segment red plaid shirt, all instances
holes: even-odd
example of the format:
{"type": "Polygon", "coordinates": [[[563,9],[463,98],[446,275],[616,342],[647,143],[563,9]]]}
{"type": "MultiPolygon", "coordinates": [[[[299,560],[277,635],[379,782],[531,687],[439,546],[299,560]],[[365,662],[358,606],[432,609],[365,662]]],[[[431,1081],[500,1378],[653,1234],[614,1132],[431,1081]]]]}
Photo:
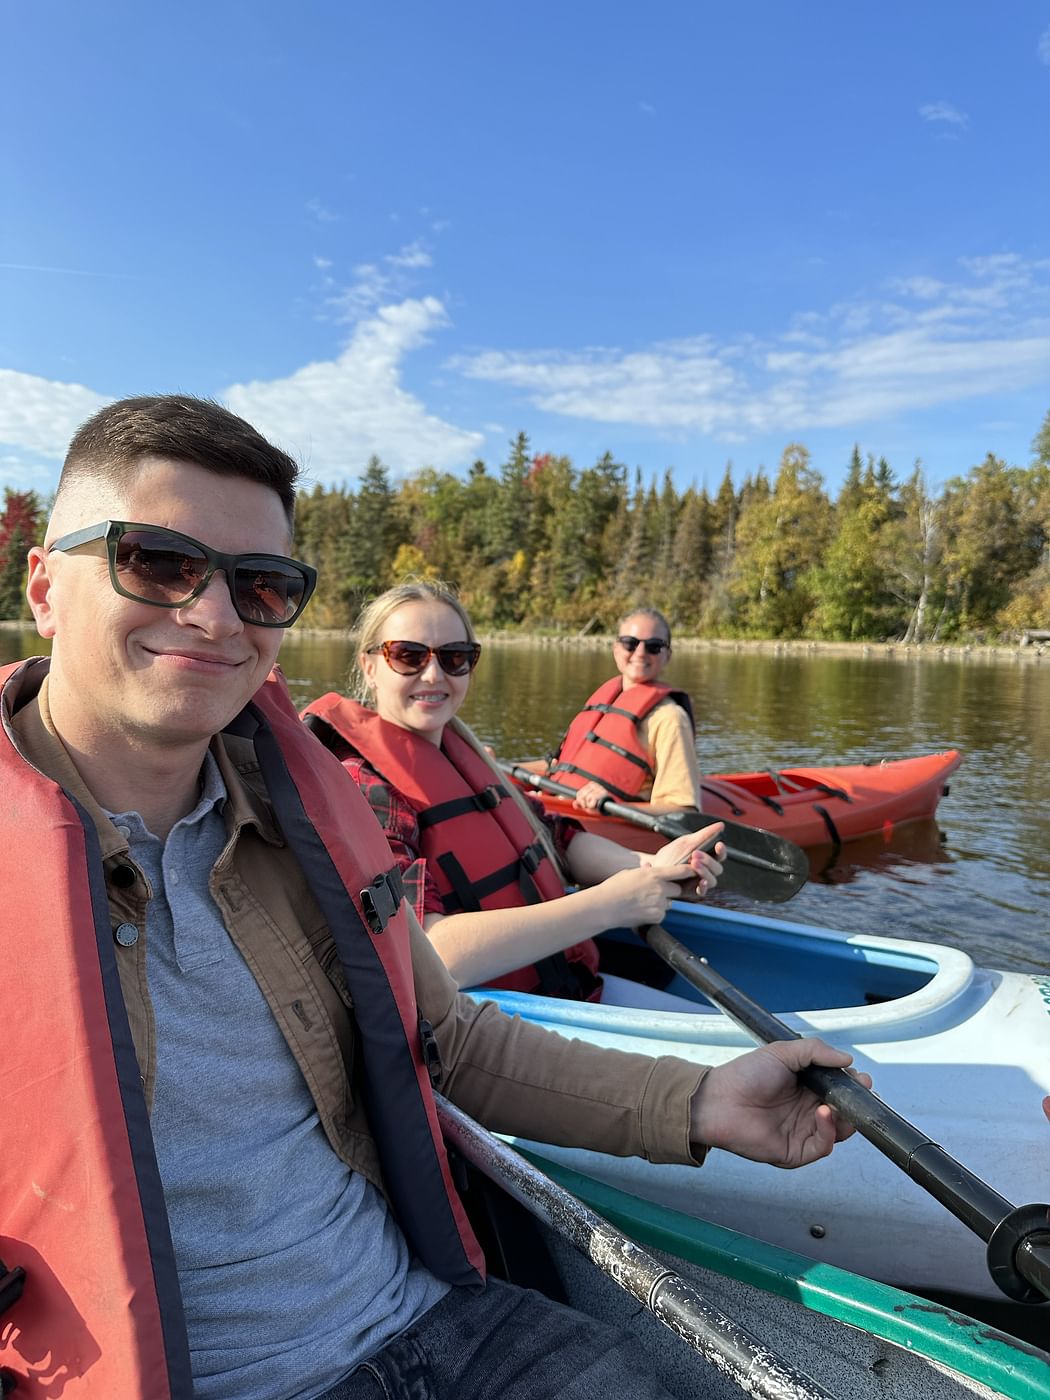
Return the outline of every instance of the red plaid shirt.
{"type": "MultiPolygon", "coordinates": [[[[403,877],[406,898],[421,923],[428,914],[446,915],[445,907],[421,851],[421,837],[417,809],[364,759],[354,753],[341,760],[365,796],[383,829],[403,877]]],[[[582,827],[571,818],[547,816],[538,802],[525,795],[550,831],[558,854],[564,856],[571,841],[582,827]]]]}

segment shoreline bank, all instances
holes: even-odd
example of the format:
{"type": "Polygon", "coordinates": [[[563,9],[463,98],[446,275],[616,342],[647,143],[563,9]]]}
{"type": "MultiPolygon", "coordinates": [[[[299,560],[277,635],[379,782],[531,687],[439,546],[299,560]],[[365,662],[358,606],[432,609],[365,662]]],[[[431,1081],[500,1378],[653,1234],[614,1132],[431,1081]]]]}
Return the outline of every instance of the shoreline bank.
{"type": "MultiPolygon", "coordinates": [[[[674,647],[676,651],[753,653],[771,655],[855,656],[891,660],[954,660],[1019,663],[1050,662],[1050,643],[1021,644],[931,643],[907,644],[899,642],[711,638],[692,636],[675,636],[674,647]]],[[[487,645],[548,647],[565,650],[606,651],[611,649],[615,635],[597,633],[579,634],[478,630],[478,639],[487,645]]],[[[291,628],[291,635],[300,639],[346,638],[348,629],[296,627],[291,628]]],[[[34,632],[32,621],[0,620],[0,630],[34,632]]]]}

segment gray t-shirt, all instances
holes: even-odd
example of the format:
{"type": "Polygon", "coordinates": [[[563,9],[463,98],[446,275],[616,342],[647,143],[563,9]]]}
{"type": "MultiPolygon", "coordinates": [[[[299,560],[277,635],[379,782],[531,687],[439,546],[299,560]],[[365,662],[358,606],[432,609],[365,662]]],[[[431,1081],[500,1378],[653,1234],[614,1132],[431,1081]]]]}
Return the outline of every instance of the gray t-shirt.
{"type": "Polygon", "coordinates": [[[226,796],[218,765],[207,755],[198,807],[173,827],[165,844],[148,832],[137,812],[111,815],[153,891],[147,911],[147,978],[156,1022],[157,1074],[151,1121],[186,1312],[196,1400],[307,1400],[321,1393],[439,1300],[448,1288],[414,1259],[380,1192],[339,1160],[326,1139],[307,1085],[247,965],[226,931],[207,883],[227,840],[221,809],[226,796]]]}

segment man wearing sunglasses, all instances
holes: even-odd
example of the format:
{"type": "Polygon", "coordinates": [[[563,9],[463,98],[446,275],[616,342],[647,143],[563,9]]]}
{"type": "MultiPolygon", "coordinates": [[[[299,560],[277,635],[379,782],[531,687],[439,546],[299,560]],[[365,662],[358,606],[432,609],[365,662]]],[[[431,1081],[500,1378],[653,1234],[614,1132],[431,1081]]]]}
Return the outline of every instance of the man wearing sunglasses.
{"type": "Polygon", "coordinates": [[[698,1162],[709,1145],[792,1166],[824,1156],[846,1130],[797,1083],[794,1071],[809,1061],[840,1065],[850,1058],[809,1039],[753,1053],[715,1070],[572,1044],[461,997],[403,900],[389,848],[355,784],[299,721],[274,664],[283,634],[309,600],[315,573],[290,552],[296,465],[244,422],[213,403],[175,396],[115,402],[86,423],[70,445],[44,546],[30,550],[27,597],[52,656],[0,668],[0,875],[5,903],[0,938],[6,1005],[0,1060],[5,1130],[0,1225],[4,1264],[28,1277],[0,1327],[0,1377],[35,1377],[41,1364],[82,1381],[85,1394],[145,1400],[372,1400],[385,1396],[528,1399],[666,1395],[626,1336],[500,1281],[482,1288],[483,1262],[453,1187],[434,1112],[433,1083],[498,1131],[661,1160],[698,1162]]]}

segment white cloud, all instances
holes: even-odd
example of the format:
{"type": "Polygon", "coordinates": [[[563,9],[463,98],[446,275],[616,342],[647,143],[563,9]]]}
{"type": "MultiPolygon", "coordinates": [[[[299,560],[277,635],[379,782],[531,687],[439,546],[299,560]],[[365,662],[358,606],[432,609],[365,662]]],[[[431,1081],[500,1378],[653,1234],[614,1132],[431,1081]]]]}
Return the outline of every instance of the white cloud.
{"type": "Polygon", "coordinates": [[[396,254],[387,255],[385,261],[392,267],[412,270],[416,270],[432,266],[432,257],[419,240],[404,247],[396,254]]]}
{"type": "Polygon", "coordinates": [[[630,423],[676,434],[700,431],[728,441],[754,434],[866,423],[890,415],[1028,387],[1050,379],[1050,262],[1026,261],[1014,253],[962,260],[954,280],[915,276],[891,282],[885,297],[840,303],[823,312],[805,311],[778,335],[761,339],[744,333],[722,342],[703,337],[627,350],[607,347],[574,351],[488,351],[451,362],[468,377],[520,389],[532,406],[555,414],[605,423],[630,423]]]}
{"type": "Polygon", "coordinates": [[[304,366],[284,379],[233,385],[219,395],[230,408],[253,423],[264,435],[281,444],[303,462],[312,479],[331,482],[356,477],[374,452],[398,474],[410,472],[428,464],[440,468],[455,467],[479,453],[484,441],[482,433],[459,428],[428,412],[422,402],[401,385],[401,367],[404,357],[427,342],[433,332],[447,325],[446,309],[437,298],[427,297],[383,306],[357,324],[347,346],[337,358],[304,366]]]}
{"type": "Polygon", "coordinates": [[[326,224],[339,221],[339,216],[330,210],[320,199],[315,197],[307,201],[306,208],[318,223],[326,224]]]}
{"type": "Polygon", "coordinates": [[[82,385],[59,382],[9,369],[0,369],[0,443],[21,449],[23,453],[56,460],[63,457],[71,437],[81,423],[110,400],[82,385]]]}
{"type": "MultiPolygon", "coordinates": [[[[459,467],[478,455],[484,444],[484,433],[450,424],[432,412],[402,384],[403,361],[449,323],[444,304],[432,295],[414,299],[403,293],[413,274],[432,265],[430,253],[416,241],[372,264],[358,266],[351,286],[337,289],[326,258],[315,257],[328,305],[336,308],[340,320],[352,323],[348,341],[336,357],[307,364],[281,379],[234,384],[217,397],[300,458],[313,478],[329,481],[355,477],[375,452],[399,475],[429,464],[441,468],[459,467]]],[[[54,478],[54,469],[79,424],[110,400],[81,385],[63,383],[0,368],[0,460],[7,480],[38,487],[54,478]]]]}
{"type": "Polygon", "coordinates": [[[326,304],[333,309],[338,320],[354,322],[363,316],[371,314],[379,307],[406,296],[411,283],[409,274],[431,266],[432,257],[419,240],[403,247],[396,253],[386,255],[379,263],[359,263],[353,270],[355,280],[349,285],[328,296],[326,304]]]}
{"type": "Polygon", "coordinates": [[[1050,65],[1050,25],[1042,33],[1038,42],[1038,53],[1041,60],[1045,64],[1050,65]]]}
{"type": "Polygon", "coordinates": [[[969,119],[968,115],[947,102],[940,101],[925,104],[919,108],[919,114],[926,120],[932,123],[939,123],[960,129],[966,128],[969,124],[969,119]]]}

